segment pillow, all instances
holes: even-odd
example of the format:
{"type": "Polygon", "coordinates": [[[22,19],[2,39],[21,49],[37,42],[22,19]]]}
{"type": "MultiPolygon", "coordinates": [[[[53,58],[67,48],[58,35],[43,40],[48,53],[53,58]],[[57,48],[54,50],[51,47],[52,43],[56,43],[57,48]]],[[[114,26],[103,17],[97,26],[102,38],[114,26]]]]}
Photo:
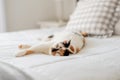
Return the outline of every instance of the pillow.
{"type": "Polygon", "coordinates": [[[85,32],[88,33],[89,36],[97,36],[108,37],[112,36],[113,32],[113,27],[115,24],[115,22],[111,19],[116,16],[114,16],[116,8],[118,4],[118,1],[120,0],[81,0],[83,1],[79,1],[76,8],[74,12],[71,16],[66,28],[66,30],[77,31],[85,32]],[[111,24],[112,22],[112,26],[111,24]]]}
{"type": "Polygon", "coordinates": [[[120,35],[120,2],[119,0],[119,4],[116,10],[116,16],[118,20],[117,24],[115,26],[115,34],[120,35]]]}
{"type": "Polygon", "coordinates": [[[116,35],[120,35],[120,20],[119,20],[115,27],[115,33],[116,35]]]}

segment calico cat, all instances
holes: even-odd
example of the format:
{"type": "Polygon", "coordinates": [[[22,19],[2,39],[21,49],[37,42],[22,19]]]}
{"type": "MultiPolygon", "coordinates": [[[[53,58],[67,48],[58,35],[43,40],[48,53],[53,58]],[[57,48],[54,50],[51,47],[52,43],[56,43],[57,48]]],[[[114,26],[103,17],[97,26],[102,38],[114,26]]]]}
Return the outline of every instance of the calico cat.
{"type": "Polygon", "coordinates": [[[62,56],[69,56],[69,54],[75,54],[79,53],[80,50],[84,47],[85,43],[85,39],[84,37],[88,35],[86,33],[82,33],[78,32],[79,33],[75,32],[63,31],[58,33],[57,33],[53,35],[48,36],[46,39],[43,39],[42,43],[35,45],[32,46],[28,44],[29,45],[23,44],[19,45],[19,49],[20,49],[17,53],[16,57],[19,57],[31,54],[37,53],[41,53],[55,56],[57,55],[62,56]]]}

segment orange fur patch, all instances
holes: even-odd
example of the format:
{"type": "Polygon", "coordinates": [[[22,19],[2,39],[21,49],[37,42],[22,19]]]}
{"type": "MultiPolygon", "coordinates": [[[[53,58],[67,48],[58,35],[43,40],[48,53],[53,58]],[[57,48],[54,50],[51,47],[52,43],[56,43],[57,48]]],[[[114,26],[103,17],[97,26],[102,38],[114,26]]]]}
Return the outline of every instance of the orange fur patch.
{"type": "Polygon", "coordinates": [[[65,51],[61,49],[59,53],[60,53],[60,56],[63,56],[65,51]]]}
{"type": "Polygon", "coordinates": [[[18,48],[22,48],[22,45],[19,45],[18,48]]]}
{"type": "Polygon", "coordinates": [[[23,49],[30,48],[32,46],[28,45],[22,44],[18,46],[19,49],[23,49]]]}
{"type": "Polygon", "coordinates": [[[87,37],[89,35],[85,32],[81,32],[81,34],[85,37],[87,37]]]}
{"type": "Polygon", "coordinates": [[[56,54],[56,52],[52,52],[52,55],[55,56],[56,54]]]}
{"type": "Polygon", "coordinates": [[[56,52],[52,52],[52,55],[55,56],[57,52],[58,53],[59,53],[60,56],[63,56],[64,54],[64,50],[61,49],[59,52],[54,51],[56,52]]]}
{"type": "Polygon", "coordinates": [[[26,55],[28,55],[33,53],[35,52],[31,50],[27,50],[29,51],[26,51],[26,55]]]}
{"type": "Polygon", "coordinates": [[[80,48],[77,48],[76,50],[77,54],[80,50],[80,48]]]}
{"type": "Polygon", "coordinates": [[[74,48],[71,44],[70,48],[74,53],[74,48]]]}

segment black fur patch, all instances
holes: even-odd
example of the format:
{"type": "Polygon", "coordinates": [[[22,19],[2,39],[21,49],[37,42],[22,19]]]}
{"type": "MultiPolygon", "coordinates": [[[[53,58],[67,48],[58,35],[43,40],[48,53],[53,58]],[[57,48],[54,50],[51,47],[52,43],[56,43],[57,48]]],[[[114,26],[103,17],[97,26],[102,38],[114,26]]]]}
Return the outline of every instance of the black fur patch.
{"type": "Polygon", "coordinates": [[[60,49],[52,48],[52,52],[58,51],[60,49]]]}
{"type": "Polygon", "coordinates": [[[55,35],[52,35],[48,36],[48,38],[53,38],[54,36],[55,35]]]}
{"type": "Polygon", "coordinates": [[[69,43],[65,43],[63,42],[64,47],[68,48],[70,45],[71,41],[71,40],[67,42],[69,43]]]}
{"type": "Polygon", "coordinates": [[[72,53],[68,50],[65,50],[64,56],[69,56],[69,54],[72,53]]]}

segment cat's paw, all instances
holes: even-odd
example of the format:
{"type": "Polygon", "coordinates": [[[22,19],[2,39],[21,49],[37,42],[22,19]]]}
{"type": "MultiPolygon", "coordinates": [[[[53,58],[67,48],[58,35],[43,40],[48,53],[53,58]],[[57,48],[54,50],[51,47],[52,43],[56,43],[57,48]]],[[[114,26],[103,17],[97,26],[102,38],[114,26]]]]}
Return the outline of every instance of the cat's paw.
{"type": "Polygon", "coordinates": [[[36,53],[34,51],[30,50],[19,50],[16,55],[16,57],[20,57],[34,53],[36,53]]]}
{"type": "Polygon", "coordinates": [[[17,52],[15,56],[17,57],[20,57],[25,56],[26,52],[26,50],[20,50],[18,51],[17,52]]]}
{"type": "Polygon", "coordinates": [[[20,49],[26,49],[32,47],[30,45],[22,44],[21,44],[17,47],[20,49]]]}

